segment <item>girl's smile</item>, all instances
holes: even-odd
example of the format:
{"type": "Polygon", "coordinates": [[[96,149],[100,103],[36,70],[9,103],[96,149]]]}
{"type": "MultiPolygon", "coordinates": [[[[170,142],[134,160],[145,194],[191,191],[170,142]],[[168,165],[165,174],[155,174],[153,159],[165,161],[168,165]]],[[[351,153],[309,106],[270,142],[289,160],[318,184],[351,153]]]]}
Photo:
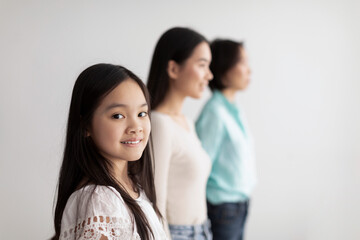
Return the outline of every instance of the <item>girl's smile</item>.
{"type": "Polygon", "coordinates": [[[126,146],[131,147],[135,147],[139,146],[139,143],[143,140],[141,139],[136,139],[138,140],[134,139],[128,139],[130,140],[122,141],[120,142],[126,146]]]}

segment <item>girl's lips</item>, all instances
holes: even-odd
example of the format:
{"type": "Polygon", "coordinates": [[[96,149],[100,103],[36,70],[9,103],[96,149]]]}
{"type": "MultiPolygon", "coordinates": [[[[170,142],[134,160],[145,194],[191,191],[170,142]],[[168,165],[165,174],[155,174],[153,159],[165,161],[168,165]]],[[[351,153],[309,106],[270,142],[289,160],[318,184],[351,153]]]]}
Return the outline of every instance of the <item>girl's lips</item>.
{"type": "Polygon", "coordinates": [[[124,144],[125,146],[134,147],[139,145],[142,140],[143,139],[128,139],[130,140],[121,141],[121,144],[124,144]]]}

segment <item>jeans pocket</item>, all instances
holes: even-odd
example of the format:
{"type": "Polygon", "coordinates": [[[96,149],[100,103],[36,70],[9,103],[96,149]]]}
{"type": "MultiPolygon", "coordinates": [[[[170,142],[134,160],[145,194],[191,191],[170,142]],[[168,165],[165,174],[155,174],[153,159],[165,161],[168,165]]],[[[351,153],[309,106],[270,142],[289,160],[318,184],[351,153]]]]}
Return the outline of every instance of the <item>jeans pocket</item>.
{"type": "Polygon", "coordinates": [[[218,219],[221,224],[227,224],[231,223],[235,221],[239,218],[239,208],[238,204],[230,203],[226,203],[225,205],[224,203],[219,213],[219,217],[218,219]]]}

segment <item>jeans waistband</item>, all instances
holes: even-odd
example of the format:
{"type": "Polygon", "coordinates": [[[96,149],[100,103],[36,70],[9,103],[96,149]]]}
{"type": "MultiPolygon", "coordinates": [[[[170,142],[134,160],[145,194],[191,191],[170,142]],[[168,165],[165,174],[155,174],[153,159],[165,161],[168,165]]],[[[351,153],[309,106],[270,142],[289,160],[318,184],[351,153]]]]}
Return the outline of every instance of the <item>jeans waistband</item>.
{"type": "Polygon", "coordinates": [[[239,205],[237,206],[245,205],[245,206],[247,205],[248,206],[250,202],[250,199],[247,199],[247,200],[236,202],[225,202],[217,204],[210,203],[208,200],[207,203],[208,205],[215,206],[227,205],[231,204],[229,205],[239,205]]]}
{"type": "Polygon", "coordinates": [[[177,225],[169,224],[169,229],[172,231],[191,231],[195,233],[208,232],[210,228],[211,224],[209,219],[207,219],[203,224],[187,225],[177,225]]]}

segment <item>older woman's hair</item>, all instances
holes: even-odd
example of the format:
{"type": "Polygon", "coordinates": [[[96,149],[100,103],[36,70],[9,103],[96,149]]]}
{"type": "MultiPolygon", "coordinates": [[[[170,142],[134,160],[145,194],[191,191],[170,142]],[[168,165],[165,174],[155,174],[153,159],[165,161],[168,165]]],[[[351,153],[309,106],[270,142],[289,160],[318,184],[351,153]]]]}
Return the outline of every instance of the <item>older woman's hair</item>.
{"type": "Polygon", "coordinates": [[[241,61],[241,54],[240,50],[243,46],[243,42],[238,42],[230,40],[222,39],[215,39],[210,45],[212,56],[212,61],[210,65],[210,69],[213,74],[213,80],[209,82],[209,86],[212,91],[217,90],[221,90],[227,87],[222,82],[223,77],[227,71],[231,69],[238,61],[241,61]]]}

